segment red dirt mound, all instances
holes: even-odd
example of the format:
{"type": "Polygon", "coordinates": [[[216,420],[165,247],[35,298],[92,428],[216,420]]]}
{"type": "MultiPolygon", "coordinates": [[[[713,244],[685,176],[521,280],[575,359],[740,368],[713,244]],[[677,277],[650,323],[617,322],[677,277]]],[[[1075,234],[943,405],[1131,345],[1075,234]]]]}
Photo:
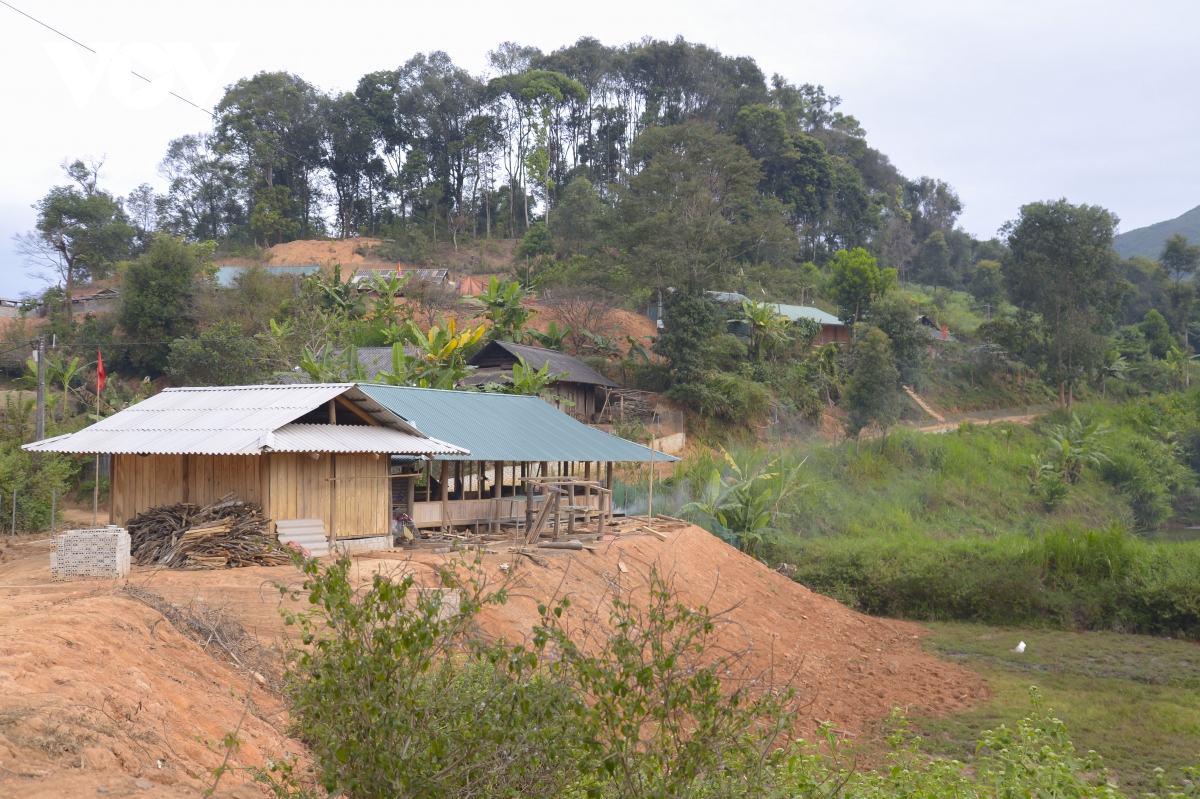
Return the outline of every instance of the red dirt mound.
{"type": "MultiPolygon", "coordinates": [[[[123,793],[142,785],[147,796],[195,796],[226,753],[219,743],[242,719],[252,669],[216,660],[199,642],[180,633],[157,611],[129,595],[124,581],[51,583],[47,547],[11,546],[0,569],[0,796],[31,797],[94,794],[98,787],[123,793]]],[[[918,647],[919,625],[862,616],[769,570],[699,528],[689,527],[663,541],[645,535],[601,543],[598,552],[537,551],[537,561],[509,552],[483,555],[482,566],[489,582],[509,581],[510,602],[486,610],[480,621],[483,632],[515,641],[527,636],[538,619],[537,604],[562,596],[572,597],[571,624],[605,618],[614,593],[643,597],[651,565],[669,577],[683,602],[722,612],[718,646],[746,651],[741,664],[749,673],[790,681],[806,701],[806,730],[821,719],[850,734],[865,732],[897,706],[916,712],[944,713],[963,708],[985,694],[980,677],[936,659],[918,647]]],[[[274,643],[282,631],[274,583],[293,583],[300,577],[292,566],[176,573],[136,567],[127,583],[183,606],[206,605],[239,620],[253,639],[274,643]]],[[[286,710],[269,682],[256,688],[239,737],[245,742],[230,760],[235,767],[260,766],[266,759],[304,752],[301,745],[285,736],[286,710]]],[[[433,585],[448,556],[423,550],[411,555],[395,552],[357,557],[354,574],[365,584],[375,572],[415,571],[421,584],[433,585]]],[[[256,796],[258,791],[237,771],[225,777],[217,796],[256,796]]]]}

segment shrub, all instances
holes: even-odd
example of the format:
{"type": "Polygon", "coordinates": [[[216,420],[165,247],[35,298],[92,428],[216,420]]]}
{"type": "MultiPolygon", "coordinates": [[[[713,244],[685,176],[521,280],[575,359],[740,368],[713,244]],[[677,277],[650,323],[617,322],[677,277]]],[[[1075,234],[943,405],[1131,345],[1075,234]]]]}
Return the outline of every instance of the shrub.
{"type": "Polygon", "coordinates": [[[1200,543],[1148,543],[1115,526],[1096,531],[1069,524],[1032,538],[1014,533],[997,537],[939,540],[925,536],[868,536],[812,539],[776,550],[775,555],[797,566],[795,580],[866,613],[916,619],[974,621],[989,624],[1043,624],[1081,629],[1102,629],[1192,637],[1200,635],[1200,596],[1193,588],[1200,579],[1200,543]]]}

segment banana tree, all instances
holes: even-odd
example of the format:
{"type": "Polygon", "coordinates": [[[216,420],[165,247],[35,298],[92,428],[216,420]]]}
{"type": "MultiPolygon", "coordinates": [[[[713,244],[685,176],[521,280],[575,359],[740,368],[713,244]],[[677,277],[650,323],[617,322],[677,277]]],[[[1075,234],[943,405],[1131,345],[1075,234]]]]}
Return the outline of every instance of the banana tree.
{"type": "Polygon", "coordinates": [[[379,373],[379,381],[392,385],[406,385],[434,388],[451,389],[475,369],[465,363],[469,350],[482,339],[487,329],[483,326],[459,331],[456,320],[452,317],[441,325],[433,325],[427,333],[423,333],[411,319],[395,329],[392,355],[393,371],[379,373]],[[420,350],[419,355],[409,355],[403,350],[406,342],[420,350]]]}
{"type": "MultiPolygon", "coordinates": [[[[74,357],[69,360],[51,353],[46,353],[45,374],[47,383],[61,386],[62,393],[60,405],[57,398],[47,397],[47,403],[51,410],[51,418],[54,418],[54,406],[59,405],[59,422],[64,421],[69,403],[69,396],[71,388],[83,371],[79,357],[74,357]]],[[[30,373],[22,380],[25,383],[36,387],[37,362],[31,358],[25,364],[30,373]]]]}
{"type": "Polygon", "coordinates": [[[485,292],[473,297],[484,304],[484,316],[491,324],[489,338],[493,340],[509,341],[519,343],[527,336],[526,324],[537,313],[521,304],[532,294],[514,280],[507,280],[502,283],[492,276],[485,292]]]}
{"type": "Polygon", "coordinates": [[[1066,425],[1051,425],[1046,428],[1046,434],[1049,442],[1048,453],[1056,464],[1058,472],[1066,483],[1073,484],[1077,482],[1085,465],[1099,465],[1109,460],[1107,450],[1100,438],[1109,432],[1108,423],[1095,421],[1087,424],[1082,423],[1077,414],[1073,414],[1071,422],[1066,425]]]}
{"type": "Polygon", "coordinates": [[[562,351],[565,338],[572,332],[570,328],[563,328],[558,325],[557,321],[551,321],[548,326],[547,331],[543,333],[539,331],[531,329],[527,331],[527,335],[547,349],[562,351]]]}
{"type": "Polygon", "coordinates": [[[756,361],[761,361],[765,355],[776,349],[781,348],[792,341],[790,321],[779,313],[775,306],[765,303],[760,303],[747,299],[742,302],[743,321],[749,326],[751,341],[751,353],[756,361]]]}
{"type": "Polygon", "coordinates": [[[805,461],[787,465],[781,455],[766,460],[751,454],[743,456],[740,461],[721,448],[727,470],[724,475],[719,463],[714,465],[702,489],[700,499],[684,506],[682,513],[752,557],[757,557],[763,545],[780,532],[775,519],[787,515],[778,509],[784,501],[809,486],[800,482],[800,471],[805,461]]]}
{"type": "MultiPolygon", "coordinates": [[[[362,382],[366,380],[366,370],[358,361],[357,348],[351,344],[339,352],[334,349],[331,344],[326,343],[315,351],[306,346],[302,349],[298,370],[308,375],[312,382],[321,383],[362,382]]],[[[281,375],[294,376],[293,373],[282,372],[281,375]]]]}

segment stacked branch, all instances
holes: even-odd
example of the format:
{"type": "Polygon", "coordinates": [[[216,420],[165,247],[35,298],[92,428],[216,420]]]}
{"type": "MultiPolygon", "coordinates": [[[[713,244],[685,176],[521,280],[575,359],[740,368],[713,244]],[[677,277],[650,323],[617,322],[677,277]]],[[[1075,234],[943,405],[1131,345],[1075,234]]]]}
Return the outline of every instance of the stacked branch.
{"type": "Polygon", "coordinates": [[[156,565],[185,570],[213,569],[259,565],[279,565],[291,561],[270,534],[270,519],[265,518],[258,504],[237,499],[234,494],[229,494],[205,507],[184,503],[150,509],[134,517],[127,526],[131,543],[131,558],[137,565],[156,565]]]}

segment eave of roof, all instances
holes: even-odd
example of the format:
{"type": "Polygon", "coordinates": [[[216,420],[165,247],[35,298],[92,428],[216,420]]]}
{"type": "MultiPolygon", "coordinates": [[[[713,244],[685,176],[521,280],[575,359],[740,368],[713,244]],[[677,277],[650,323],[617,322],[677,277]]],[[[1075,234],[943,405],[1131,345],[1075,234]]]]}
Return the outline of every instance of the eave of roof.
{"type": "MultiPolygon", "coordinates": [[[[26,451],[86,454],[195,454],[251,455],[274,448],[276,434],[285,428],[327,427],[322,425],[291,425],[295,420],[337,398],[348,402],[378,425],[330,425],[327,432],[307,440],[311,447],[301,451],[364,451],[406,454],[442,454],[466,451],[433,439],[350,383],[222,387],[191,387],[166,390],[78,432],[24,445],[26,451]],[[365,430],[382,434],[380,443],[362,444],[365,430]],[[414,441],[429,440],[428,446],[422,450],[414,441]]],[[[295,447],[302,430],[283,433],[283,446],[295,447]]]]}

